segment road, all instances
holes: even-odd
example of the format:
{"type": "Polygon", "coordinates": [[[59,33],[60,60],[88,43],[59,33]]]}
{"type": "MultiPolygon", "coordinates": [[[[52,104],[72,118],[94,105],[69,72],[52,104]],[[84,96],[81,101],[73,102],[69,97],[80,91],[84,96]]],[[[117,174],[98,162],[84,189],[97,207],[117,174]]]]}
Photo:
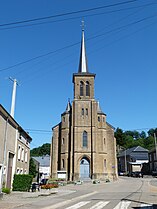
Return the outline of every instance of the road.
{"type": "Polygon", "coordinates": [[[92,184],[91,182],[85,183],[81,185],[70,185],[64,186],[59,188],[58,193],[50,196],[42,197],[26,197],[19,193],[18,197],[12,196],[6,196],[3,201],[0,201],[0,208],[3,209],[38,209],[57,209],[55,208],[64,209],[75,209],[79,208],[84,209],[103,209],[101,208],[110,209],[139,209],[137,208],[148,209],[157,208],[157,179],[147,178],[120,177],[119,181],[115,182],[103,183],[105,182],[100,182],[100,184],[92,184]]]}

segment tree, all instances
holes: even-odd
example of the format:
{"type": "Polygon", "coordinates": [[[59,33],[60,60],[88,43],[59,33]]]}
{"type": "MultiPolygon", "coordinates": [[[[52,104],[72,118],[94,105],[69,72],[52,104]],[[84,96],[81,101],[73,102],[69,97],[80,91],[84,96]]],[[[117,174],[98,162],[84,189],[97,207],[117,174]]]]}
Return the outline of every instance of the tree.
{"type": "Polygon", "coordinates": [[[35,163],[34,162],[32,158],[30,158],[29,170],[29,174],[32,175],[33,175],[34,178],[38,172],[37,172],[35,163]]]}
{"type": "Polygon", "coordinates": [[[35,148],[30,151],[30,155],[33,156],[37,156],[50,155],[50,147],[51,147],[50,143],[46,143],[41,146],[37,148],[35,148]]]}
{"type": "Polygon", "coordinates": [[[123,132],[123,130],[119,128],[117,128],[115,132],[115,137],[117,141],[117,145],[127,148],[130,148],[136,146],[140,146],[145,148],[149,150],[153,148],[155,146],[154,143],[154,134],[155,132],[157,137],[157,128],[153,129],[151,129],[146,133],[148,133],[148,137],[144,131],[141,132],[141,133],[137,131],[127,131],[123,132]]]}
{"type": "Polygon", "coordinates": [[[117,143],[117,145],[124,146],[126,145],[125,137],[122,129],[118,128],[117,128],[114,135],[116,139],[117,143]]]}

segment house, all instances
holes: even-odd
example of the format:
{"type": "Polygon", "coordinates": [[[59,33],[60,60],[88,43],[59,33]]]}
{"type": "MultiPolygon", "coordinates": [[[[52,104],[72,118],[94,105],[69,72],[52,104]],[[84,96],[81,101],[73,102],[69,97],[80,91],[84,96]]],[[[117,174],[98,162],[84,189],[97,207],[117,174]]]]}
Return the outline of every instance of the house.
{"type": "Polygon", "coordinates": [[[157,149],[155,148],[154,148],[150,150],[148,154],[149,156],[149,163],[150,171],[152,174],[155,173],[157,174],[157,157],[156,153],[157,149]]]}
{"type": "Polygon", "coordinates": [[[29,135],[15,120],[6,110],[0,103],[0,156],[0,188],[2,188],[2,186],[6,187],[11,188],[13,180],[13,177],[15,173],[26,174],[30,173],[29,172],[29,168],[30,148],[30,143],[32,139],[29,135]]]}
{"type": "Polygon", "coordinates": [[[121,152],[118,156],[118,171],[127,172],[141,171],[142,167],[144,163],[148,163],[148,150],[140,146],[136,146],[129,149],[127,149],[121,152]]]}
{"type": "Polygon", "coordinates": [[[61,115],[61,122],[52,128],[53,132],[53,136],[51,146],[51,177],[56,178],[62,175],[64,177],[66,173],[66,179],[69,180],[101,179],[104,180],[109,178],[110,180],[117,179],[117,169],[116,146],[116,140],[114,137],[114,127],[107,122],[106,115],[101,109],[98,101],[95,100],[94,93],[95,89],[94,85],[95,79],[95,74],[89,72],[85,47],[84,31],[82,28],[82,37],[80,55],[80,60],[79,65],[78,72],[73,74],[74,95],[74,99],[71,104],[70,100],[67,105],[66,109],[61,115]]]}
{"type": "Polygon", "coordinates": [[[39,164],[39,181],[43,180],[41,179],[49,178],[50,176],[50,157],[49,155],[45,155],[45,156],[36,157],[32,157],[32,159],[33,159],[35,163],[36,160],[39,164]]]}

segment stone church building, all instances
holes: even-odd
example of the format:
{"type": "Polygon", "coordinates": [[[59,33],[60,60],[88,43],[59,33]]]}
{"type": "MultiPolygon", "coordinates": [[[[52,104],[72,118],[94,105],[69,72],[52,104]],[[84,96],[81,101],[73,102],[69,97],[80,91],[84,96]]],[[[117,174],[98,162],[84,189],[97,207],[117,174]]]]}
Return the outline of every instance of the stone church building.
{"type": "Polygon", "coordinates": [[[116,140],[114,137],[114,129],[106,120],[106,114],[100,109],[99,102],[95,100],[94,95],[94,86],[95,74],[89,72],[87,64],[87,60],[86,56],[84,35],[84,31],[82,28],[82,36],[79,67],[78,72],[73,74],[74,96],[72,103],[68,102],[66,109],[61,115],[61,122],[52,128],[53,132],[51,151],[51,178],[57,178],[59,173],[66,173],[66,180],[93,179],[97,179],[101,180],[110,179],[117,179],[117,171],[116,148],[116,140]]]}

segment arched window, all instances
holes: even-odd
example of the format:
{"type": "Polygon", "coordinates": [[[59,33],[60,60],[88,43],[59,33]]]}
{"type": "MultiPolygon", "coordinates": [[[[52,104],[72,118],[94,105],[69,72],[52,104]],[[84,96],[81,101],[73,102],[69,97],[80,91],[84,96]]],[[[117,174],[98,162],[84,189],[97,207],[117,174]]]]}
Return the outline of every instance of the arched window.
{"type": "Polygon", "coordinates": [[[84,85],[82,81],[80,81],[80,96],[83,96],[83,91],[84,85]]]}
{"type": "Polygon", "coordinates": [[[83,147],[86,148],[87,146],[87,132],[85,130],[83,133],[83,147]]]}
{"type": "Polygon", "coordinates": [[[84,108],[82,108],[82,115],[84,115],[84,108]]]}
{"type": "Polygon", "coordinates": [[[88,80],[86,83],[86,96],[90,96],[90,88],[88,80]]]}
{"type": "Polygon", "coordinates": [[[64,159],[62,159],[62,168],[64,168],[64,159]]]}

